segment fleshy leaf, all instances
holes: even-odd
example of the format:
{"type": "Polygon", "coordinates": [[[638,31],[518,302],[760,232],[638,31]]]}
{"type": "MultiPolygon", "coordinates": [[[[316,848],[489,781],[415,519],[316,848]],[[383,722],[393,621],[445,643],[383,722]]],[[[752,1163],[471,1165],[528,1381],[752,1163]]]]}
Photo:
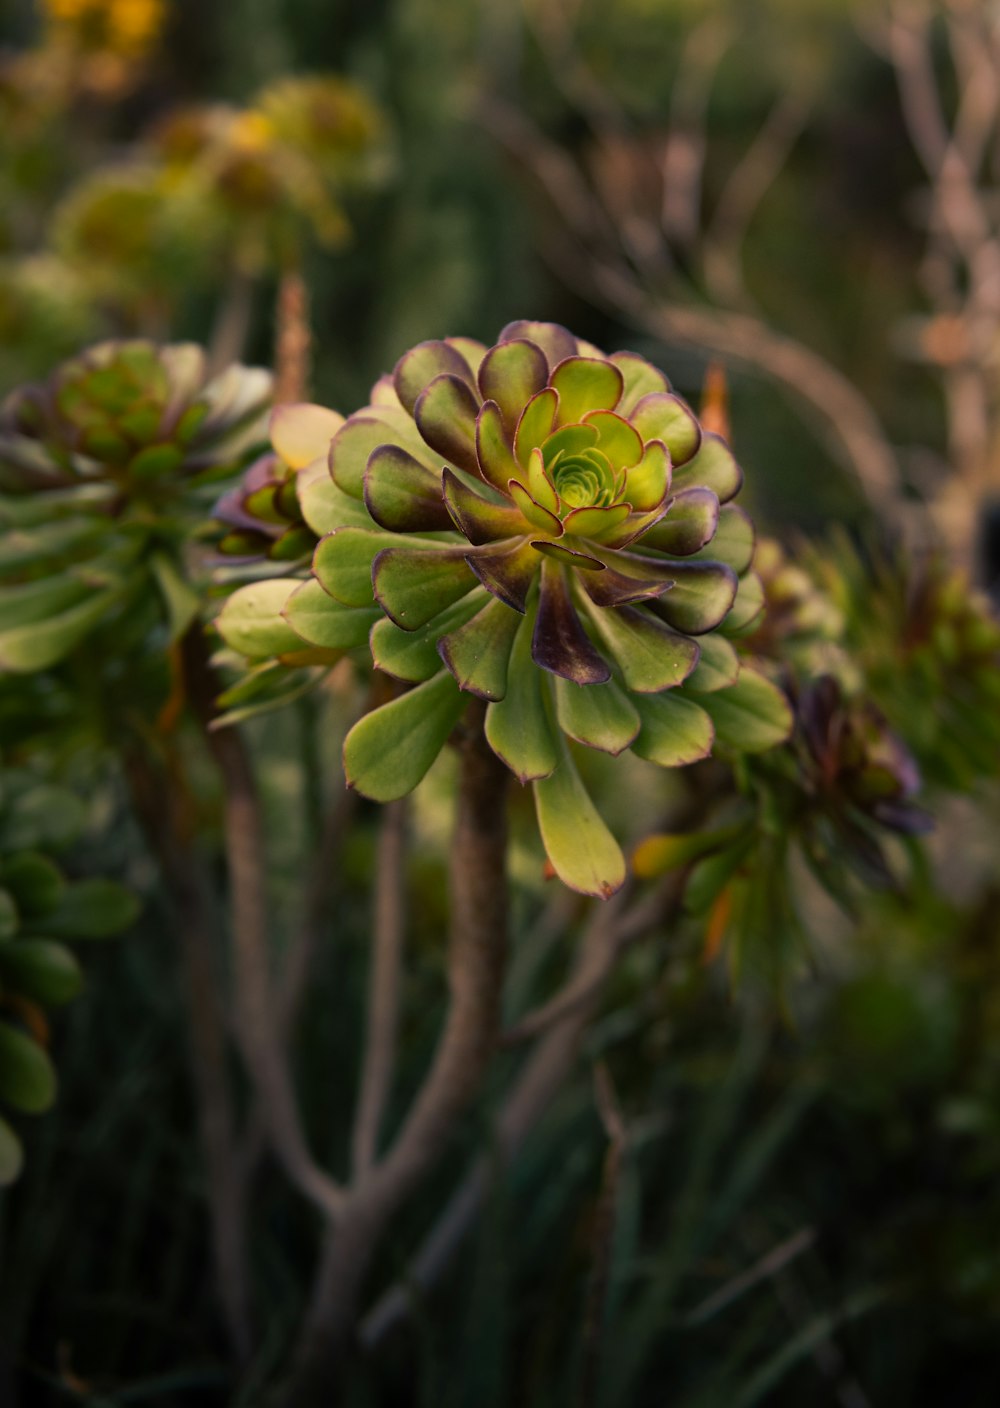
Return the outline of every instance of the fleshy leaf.
{"type": "Polygon", "coordinates": [[[534,499],[525,486],[513,478],[508,484],[508,493],[523,516],[535,529],[556,537],[561,536],[564,528],[557,516],[534,499]]]}
{"type": "Polygon", "coordinates": [[[680,470],[675,461],[674,488],[679,489],[701,485],[713,490],[721,503],[725,503],[737,494],[743,482],[742,472],[731,451],[722,438],[713,432],[705,432],[697,453],[680,470]]]}
{"type": "Polygon", "coordinates": [[[703,549],[702,556],[725,563],[738,574],[745,573],[752,563],[755,546],[755,529],[752,521],[743,509],[732,503],[726,503],[720,510],[717,530],[707,547],[703,549]]]}
{"type": "Polygon", "coordinates": [[[377,413],[359,413],[348,418],[332,439],[329,452],[329,469],[334,480],[343,491],[356,499],[363,499],[365,473],[369,456],[376,447],[384,444],[402,442],[412,455],[430,468],[434,468],[433,457],[427,446],[422,446],[412,422],[401,414],[400,418],[409,422],[412,440],[399,428],[391,410],[379,407],[377,413]]]}
{"type": "Polygon", "coordinates": [[[409,548],[391,547],[380,552],[373,562],[372,579],[375,596],[388,616],[403,629],[414,629],[424,624],[475,587],[478,581],[466,562],[461,549],[416,550],[409,548]]]}
{"type": "Polygon", "coordinates": [[[505,427],[512,437],[523,408],[530,399],[546,386],[548,378],[548,363],[544,353],[535,343],[519,339],[500,342],[487,352],[478,370],[478,384],[484,400],[492,400],[500,407],[505,427]]]}
{"type": "Polygon", "coordinates": [[[701,654],[697,667],[685,683],[685,691],[693,693],[711,693],[728,687],[735,683],[740,674],[740,662],[735,650],[728,640],[716,633],[711,633],[699,638],[701,654]]]}
{"type": "Polygon", "coordinates": [[[709,714],[697,704],[677,693],[636,696],[635,703],[641,719],[641,731],[632,746],[634,754],[663,767],[684,766],[706,757],[710,754],[714,738],[714,728],[709,714]]]}
{"type": "Polygon", "coordinates": [[[316,548],[313,559],[313,572],[325,591],[345,606],[361,607],[373,605],[372,566],[378,553],[399,543],[398,535],[384,530],[348,527],[339,529],[321,539],[316,548]]]}
{"type": "Polygon", "coordinates": [[[532,659],[540,667],[581,685],[602,683],[611,678],[611,672],[606,662],[595,649],[585,631],[574,606],[561,567],[547,559],[542,568],[540,597],[531,650],[532,659]]]}
{"type": "Polygon", "coordinates": [[[547,776],[557,766],[558,754],[554,731],[550,725],[543,690],[543,679],[533,665],[531,651],[536,609],[534,605],[519,626],[510,655],[507,690],[502,700],[489,705],[486,712],[485,733],[490,746],[496,754],[515,774],[521,783],[547,776]]]}
{"type": "Polygon", "coordinates": [[[633,509],[640,512],[648,512],[662,504],[671,482],[671,466],[669,454],[662,441],[652,440],[644,447],[640,460],[629,468],[624,492],[633,509]]]}
{"type": "Polygon", "coordinates": [[[367,714],[352,727],[344,742],[344,769],[348,784],[374,801],[387,802],[406,796],[421,781],[437,757],[459,720],[468,702],[449,673],[443,669],[438,675],[404,694],[399,698],[367,714]]]}
{"type": "Polygon", "coordinates": [[[321,460],[299,472],[297,484],[299,504],[303,519],[316,535],[321,537],[340,527],[349,526],[371,528],[375,526],[362,500],[347,494],[333,481],[326,460],[321,460]]]}
{"type": "Polygon", "coordinates": [[[475,388],[467,361],[458,349],[443,341],[431,341],[421,342],[409,351],[397,362],[393,375],[393,384],[397,397],[405,409],[412,414],[418,398],[436,377],[446,374],[465,382],[471,390],[475,388]]]}
{"type": "Polygon", "coordinates": [[[42,1113],[52,1105],[56,1091],[56,1075],[49,1057],[37,1042],[5,1021],[0,1020],[0,1098],[23,1113],[42,1113]]]}
{"type": "Polygon", "coordinates": [[[367,643],[370,629],[381,616],[379,609],[373,606],[364,608],[346,607],[335,601],[314,578],[298,586],[287,599],[281,614],[294,631],[305,641],[325,649],[343,651],[360,648],[367,643]]]}
{"type": "Polygon", "coordinates": [[[441,658],[437,649],[437,642],[443,634],[461,625],[483,607],[486,594],[478,590],[462,598],[423,626],[412,631],[403,630],[383,615],[372,628],[369,641],[374,666],[385,673],[405,682],[419,683],[440,672],[441,658]]]}
{"type": "Polygon", "coordinates": [[[620,528],[629,517],[630,509],[629,504],[617,504],[606,507],[582,507],[574,509],[562,520],[565,533],[580,536],[590,537],[600,541],[620,528]]]}
{"type": "Polygon", "coordinates": [[[526,469],[532,450],[543,445],[552,430],[558,404],[558,395],[550,386],[541,391],[528,402],[520,417],[514,437],[514,451],[517,462],[526,469]]]}
{"type": "Polygon", "coordinates": [[[765,602],[763,586],[760,578],[757,573],[751,571],[741,576],[733,606],[722,627],[726,634],[737,635],[747,630],[756,623],[763,610],[765,602]]]}
{"type": "Polygon", "coordinates": [[[382,527],[397,532],[428,532],[448,530],[453,524],[442,495],[441,478],[399,446],[385,444],[375,448],[369,457],[364,478],[364,501],[371,518],[382,527]]]}
{"type": "Polygon", "coordinates": [[[544,352],[550,369],[566,358],[576,355],[578,346],[577,340],[572,333],[560,324],[519,320],[507,325],[501,332],[499,342],[521,339],[535,343],[544,352]]]}
{"type": "Polygon", "coordinates": [[[0,973],[12,989],[38,1002],[53,1006],[65,1004],[78,994],[83,984],[83,975],[79,963],[64,945],[45,939],[22,939],[16,942],[0,945],[0,973]]]}
{"type": "Polygon", "coordinates": [[[675,629],[694,635],[700,635],[714,629],[722,622],[732,605],[736,595],[738,580],[732,569],[720,563],[677,561],[670,564],[675,585],[671,591],[655,603],[652,609],[675,629]]]}
{"type": "Polygon", "coordinates": [[[289,467],[296,470],[303,469],[318,458],[327,459],[332,438],[344,423],[344,417],[336,412],[315,404],[281,404],[272,411],[269,426],[271,442],[276,452],[289,467]]]}
{"type": "Polygon", "coordinates": [[[528,593],[540,569],[538,555],[530,544],[522,539],[510,544],[499,544],[483,548],[465,555],[468,565],[490,593],[520,613],[525,613],[528,593]]]}
{"type": "Polygon", "coordinates": [[[440,638],[438,652],[461,688],[488,700],[500,700],[506,692],[509,660],[514,638],[521,624],[521,616],[498,598],[492,598],[484,608],[463,625],[440,638]]]}
{"type": "Polygon", "coordinates": [[[729,688],[700,698],[701,703],[714,720],[718,742],[736,752],[753,753],[766,751],[786,740],[793,726],[793,717],[787,698],[777,686],[756,670],[743,666],[736,684],[729,688]]]}
{"type": "Polygon", "coordinates": [[[545,467],[545,462],[541,448],[536,448],[530,453],[526,488],[536,503],[553,514],[557,514],[560,504],[559,498],[545,467]]]}
{"type": "Polygon", "coordinates": [[[505,496],[509,480],[521,471],[514,458],[512,439],[503,424],[501,411],[495,402],[487,401],[482,407],[477,418],[476,435],[477,458],[481,477],[505,496]]]}
{"type": "Polygon", "coordinates": [[[697,552],[711,541],[717,528],[720,512],[719,501],[714,491],[706,488],[688,488],[674,495],[668,502],[666,514],[641,536],[641,548],[650,547],[676,556],[687,557],[697,552]]]}
{"type": "Polygon", "coordinates": [[[544,463],[546,467],[550,466],[555,458],[564,451],[570,455],[576,455],[582,451],[596,446],[598,438],[598,430],[596,426],[581,423],[564,426],[550,435],[541,448],[544,463]]]}
{"type": "Polygon", "coordinates": [[[689,676],[698,661],[699,649],[695,642],[670,630],[646,612],[629,606],[615,608],[590,608],[589,615],[597,632],[617,663],[628,688],[639,693],[654,693],[677,686],[689,676]]]}
{"type": "MultiPolygon", "coordinates": [[[[699,422],[689,407],[678,397],[670,393],[652,393],[640,398],[629,417],[644,441],[661,440],[668,449],[675,472],[675,483],[677,483],[676,471],[693,457],[698,450],[702,434],[699,422]]],[[[698,478],[685,478],[684,483],[708,482],[698,478]]]]}
{"type": "Polygon", "coordinates": [[[558,394],[557,424],[561,426],[583,421],[585,414],[595,410],[612,410],[618,404],[624,385],[622,374],[612,363],[597,359],[573,356],[560,363],[551,374],[550,385],[558,394]]]}
{"type": "Polygon", "coordinates": [[[564,732],[584,745],[615,755],[619,754],[634,741],[640,726],[639,713],[628,697],[613,680],[598,685],[580,686],[557,676],[554,683],[558,722],[564,732]]]}
{"type": "Polygon", "coordinates": [[[445,339],[446,343],[460,353],[465,360],[471,372],[475,377],[487,350],[484,344],[475,339],[462,336],[453,336],[445,339]]]}
{"type": "Polygon", "coordinates": [[[450,375],[436,377],[421,393],[414,409],[414,418],[422,436],[426,443],[456,466],[478,476],[479,466],[476,448],[476,425],[480,407],[478,399],[466,382],[450,375]]]}
{"type": "Polygon", "coordinates": [[[622,373],[624,381],[624,390],[618,408],[619,413],[628,417],[641,399],[648,394],[669,392],[670,385],[665,375],[658,369],[637,354],[627,351],[613,353],[610,359],[622,373]]]}
{"type": "Polygon", "coordinates": [[[511,537],[528,531],[529,526],[521,512],[509,503],[499,504],[485,498],[471,489],[452,471],[446,467],[442,475],[445,506],[450,514],[449,527],[452,521],[470,542],[477,545],[511,537]]]}
{"type": "Polygon", "coordinates": [[[559,739],[560,759],[554,773],[533,783],[539,827],[547,855],[558,876],[568,887],[581,893],[607,899],[624,884],[626,872],[624,857],[620,848],[595,807],[583,784],[567,746],[559,739]]]}
{"type": "Polygon", "coordinates": [[[631,424],[620,415],[610,410],[589,411],[584,417],[583,423],[598,429],[598,448],[606,456],[616,470],[638,465],[643,456],[643,443],[638,433],[631,424]]]}
{"type": "Polygon", "coordinates": [[[601,575],[594,574],[581,580],[584,589],[595,605],[602,607],[618,606],[648,600],[660,596],[672,587],[673,581],[669,575],[670,564],[664,563],[662,576],[658,580],[649,575],[641,577],[628,576],[609,564],[601,575]]]}
{"type": "Polygon", "coordinates": [[[66,657],[108,614],[124,593],[123,589],[111,588],[91,594],[83,601],[44,621],[0,632],[0,668],[19,673],[28,673],[50,667],[66,657]]]}
{"type": "Polygon", "coordinates": [[[272,578],[242,586],[229,597],[215,623],[220,634],[230,647],[251,659],[263,658],[301,649],[302,640],[285,620],[282,613],[291,594],[302,585],[299,579],[272,578]]]}

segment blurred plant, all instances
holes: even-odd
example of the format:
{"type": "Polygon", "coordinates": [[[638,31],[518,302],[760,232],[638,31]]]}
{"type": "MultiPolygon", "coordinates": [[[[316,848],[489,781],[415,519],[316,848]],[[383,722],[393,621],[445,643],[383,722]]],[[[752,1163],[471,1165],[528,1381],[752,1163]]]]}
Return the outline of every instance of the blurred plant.
{"type": "Polygon", "coordinates": [[[145,76],[145,68],[157,49],[167,18],[167,0],[42,0],[45,23],[43,46],[40,57],[72,74],[72,81],[81,91],[94,94],[105,100],[117,99],[137,86],[145,76]]]}
{"type": "MultiPolygon", "coordinates": [[[[83,831],[87,815],[76,793],[25,769],[0,766],[0,1101],[22,1114],[37,1114],[49,1109],[56,1095],[56,1074],[48,1053],[49,1027],[46,1009],[62,1006],[76,996],[83,982],[80,966],[63,941],[99,939],[119,933],[133,922],[139,907],[123,886],[101,879],[69,881],[52,856],[66,851],[83,831]]],[[[23,1160],[20,1140],[5,1119],[0,1116],[0,1186],[17,1178],[23,1160]]]]}
{"type": "Polygon", "coordinates": [[[0,633],[0,665],[7,670],[30,672],[55,665],[91,634],[114,624],[119,653],[136,637],[129,617],[141,617],[140,640],[149,628],[148,608],[157,601],[153,620],[167,624],[165,638],[178,638],[196,616],[200,600],[190,583],[187,557],[192,529],[211,503],[212,486],[243,464],[261,437],[261,416],[271,382],[266,372],[235,367],[209,383],[200,349],[188,343],[159,349],[144,342],[104,343],[63,364],[49,381],[12,392],[0,410],[0,514],[8,530],[0,560],[3,627],[0,633]]]}

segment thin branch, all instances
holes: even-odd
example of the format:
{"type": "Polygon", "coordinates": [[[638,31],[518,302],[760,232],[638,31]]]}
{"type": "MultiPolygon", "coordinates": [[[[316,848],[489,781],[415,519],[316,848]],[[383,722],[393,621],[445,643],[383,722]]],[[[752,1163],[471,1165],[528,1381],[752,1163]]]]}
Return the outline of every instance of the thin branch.
{"type": "Polygon", "coordinates": [[[433,1063],[400,1133],[386,1156],[349,1193],[340,1227],[328,1236],[288,1385],[283,1389],[282,1404],[294,1406],[328,1401],[350,1331],[369,1262],[391,1216],[446,1147],[454,1125],[475,1094],[496,1047],[507,936],[506,795],[509,772],[486,745],[480,718],[463,742],[450,870],[449,1009],[433,1063]]]}
{"type": "Polygon", "coordinates": [[[275,369],[274,404],[303,402],[308,398],[311,380],[312,362],[312,339],[309,308],[309,293],[303,276],[297,267],[284,270],[279,283],[276,308],[275,369]]]}
{"type": "Polygon", "coordinates": [[[144,742],[124,754],[124,766],[135,813],[158,864],[169,903],[176,913],[191,1039],[191,1071],[206,1166],[209,1219],[215,1273],[228,1335],[239,1362],[248,1360],[252,1346],[245,1236],[246,1180],[237,1158],[235,1125],[227,1069],[226,1026],[218,995],[219,984],[211,956],[215,937],[208,880],[190,844],[182,817],[176,777],[167,782],[157,771],[144,742]]]}
{"type": "Polygon", "coordinates": [[[687,1316],[684,1323],[693,1327],[703,1324],[760,1282],[774,1276],[792,1261],[814,1245],[816,1238],[815,1230],[810,1227],[805,1227],[771,1249],[744,1271],[734,1277],[699,1303],[687,1316]]]}
{"type": "Polygon", "coordinates": [[[236,267],[230,273],[210,339],[207,366],[210,375],[217,375],[233,364],[241,361],[245,354],[252,321],[255,283],[251,276],[236,267]]]}
{"type": "Polygon", "coordinates": [[[707,147],[707,118],[708,106],[715,75],[732,39],[731,24],[718,14],[711,14],[692,30],[682,49],[671,102],[669,131],[663,154],[661,173],[661,228],[668,241],[675,241],[687,249],[694,244],[701,225],[702,184],[707,147]]]}
{"type": "Polygon", "coordinates": [[[809,106],[800,93],[790,90],[779,97],[723,188],[703,239],[703,268],[708,289],[718,302],[739,304],[746,299],[742,267],[742,247],[750,221],[764,197],[782,170],[805,124],[809,106]]]}
{"type": "Polygon", "coordinates": [[[606,1064],[598,1063],[594,1071],[595,1100],[608,1140],[608,1148],[605,1156],[599,1201],[595,1213],[592,1237],[592,1265],[584,1317],[582,1360],[578,1408],[592,1408],[597,1401],[603,1336],[621,1167],[626,1144],[626,1130],[623,1116],[606,1064]]]}
{"type": "Polygon", "coordinates": [[[206,741],[220,771],[224,787],[225,839],[228,871],[237,1032],[243,1056],[253,1080],[274,1151],[291,1181],[332,1221],[344,1206],[344,1192],[313,1160],[302,1129],[290,1073],[278,1037],[277,1006],[273,995],[267,937],[266,859],[259,799],[250,760],[241,734],[236,728],[212,729],[219,686],[209,665],[204,637],[197,626],[188,633],[182,644],[188,695],[202,726],[206,741]]]}
{"type": "Polygon", "coordinates": [[[375,1160],[381,1123],[395,1062],[402,957],[405,931],[405,878],[407,807],[404,800],[388,804],[382,814],[375,870],[375,896],[371,977],[369,991],[366,1042],[357,1110],[352,1139],[353,1180],[358,1183],[370,1170],[375,1160]]]}

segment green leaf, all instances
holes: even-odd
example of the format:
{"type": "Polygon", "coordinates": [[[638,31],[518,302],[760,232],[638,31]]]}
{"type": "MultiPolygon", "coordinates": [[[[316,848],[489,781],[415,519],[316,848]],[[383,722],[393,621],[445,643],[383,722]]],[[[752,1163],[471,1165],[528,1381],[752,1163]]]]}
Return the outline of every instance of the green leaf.
{"type": "Polygon", "coordinates": [[[0,945],[0,974],[5,985],[40,1003],[55,1006],[68,1002],[80,991],[83,981],[82,970],[73,955],[61,944],[45,939],[33,938],[0,945]]]}
{"type": "Polygon", "coordinates": [[[791,733],[793,722],[791,709],[783,692],[762,674],[744,665],[736,684],[719,692],[702,696],[700,701],[715,723],[717,741],[732,751],[747,753],[763,752],[785,741],[791,733]]]}
{"type": "Polygon", "coordinates": [[[740,578],[737,593],[731,609],[722,625],[723,631],[728,635],[740,635],[754,625],[764,608],[764,594],[763,585],[757,573],[750,571],[740,578]]]}
{"type": "Polygon", "coordinates": [[[737,494],[743,483],[742,472],[731,451],[722,438],[713,432],[705,432],[697,453],[685,464],[679,466],[676,460],[673,482],[674,489],[679,490],[700,485],[713,490],[721,503],[725,503],[737,494]]]}
{"type": "Polygon", "coordinates": [[[710,542],[717,527],[720,511],[718,498],[711,489],[695,487],[683,490],[670,498],[666,515],[639,537],[636,547],[640,552],[650,547],[678,557],[689,557],[710,542]]]}
{"type": "Polygon", "coordinates": [[[359,648],[367,644],[371,628],[383,615],[377,607],[359,608],[343,606],[332,598],[316,579],[311,579],[298,585],[285,602],[281,614],[296,635],[310,644],[331,650],[344,651],[359,648]]]}
{"type": "Polygon", "coordinates": [[[701,635],[716,628],[724,619],[731,608],[737,593],[738,580],[732,569],[722,563],[685,560],[670,564],[674,587],[654,604],[653,610],[677,630],[695,635],[701,635]]]}
{"type": "Polygon", "coordinates": [[[628,416],[643,397],[649,394],[670,391],[669,382],[663,373],[637,354],[626,351],[613,353],[610,359],[622,373],[624,381],[624,390],[618,408],[620,414],[628,416]]]}
{"type": "Polygon", "coordinates": [[[452,529],[452,520],[443,497],[442,475],[427,468],[404,449],[396,445],[387,444],[376,447],[369,456],[364,481],[364,502],[372,519],[382,528],[395,532],[432,532],[452,529]]]}
{"type": "Polygon", "coordinates": [[[497,344],[487,352],[478,369],[478,383],[484,400],[493,400],[498,406],[508,432],[513,435],[522,409],[530,399],[545,387],[548,377],[548,364],[543,351],[535,344],[521,339],[497,344]]]}
{"type": "Polygon", "coordinates": [[[480,584],[467,563],[462,549],[437,548],[430,550],[393,547],[380,552],[373,565],[372,576],[376,598],[387,615],[404,629],[414,629],[425,624],[480,584]]]}
{"type": "Polygon", "coordinates": [[[27,1113],[42,1113],[50,1107],[55,1099],[57,1084],[55,1071],[46,1053],[33,1039],[4,1021],[0,1021],[0,1098],[18,1110],[27,1113]]]}
{"type": "Polygon", "coordinates": [[[148,559],[167,612],[171,642],[178,641],[198,615],[201,603],[199,595],[180,573],[175,563],[164,553],[155,553],[148,559]]]}
{"type": "Polygon", "coordinates": [[[397,363],[393,375],[393,385],[401,405],[412,414],[421,394],[436,377],[450,375],[466,383],[472,390],[473,382],[466,359],[459,350],[444,341],[430,340],[418,344],[403,355],[397,363]]]}
{"type": "Polygon", "coordinates": [[[711,540],[698,554],[699,558],[716,560],[725,563],[738,574],[743,573],[748,569],[753,558],[756,538],[754,525],[748,514],[734,503],[724,503],[720,509],[717,529],[711,540]]]}
{"type": "Polygon", "coordinates": [[[711,751],[714,735],[712,722],[706,711],[697,704],[675,693],[668,692],[663,694],[633,696],[643,726],[631,749],[635,754],[662,767],[684,766],[708,756],[711,751]]]}
{"type": "Polygon", "coordinates": [[[21,1142],[5,1120],[0,1117],[0,1187],[8,1186],[17,1180],[23,1165],[23,1148],[21,1142]]]}
{"type": "Polygon", "coordinates": [[[442,661],[437,649],[438,640],[446,632],[460,626],[481,608],[486,597],[485,591],[477,590],[455,603],[423,626],[412,631],[404,630],[386,617],[377,620],[370,634],[371,653],[375,667],[401,681],[419,683],[439,673],[442,661]]]}
{"type": "Polygon", "coordinates": [[[47,856],[32,851],[24,851],[0,863],[0,885],[12,895],[21,914],[28,919],[38,918],[54,908],[59,902],[65,884],[61,871],[47,856]]]}
{"type": "Polygon", "coordinates": [[[66,885],[59,907],[46,916],[45,927],[48,935],[59,938],[74,939],[103,939],[117,934],[134,922],[140,910],[139,902],[129,891],[115,882],[106,879],[94,878],[66,885]]]}
{"type": "Polygon", "coordinates": [[[740,662],[735,650],[728,640],[714,632],[698,638],[701,653],[697,667],[685,682],[685,692],[701,694],[711,693],[730,686],[739,678],[740,662]]]}
{"type": "Polygon", "coordinates": [[[466,380],[449,374],[437,376],[421,393],[414,407],[413,415],[424,441],[452,464],[478,476],[478,461],[476,449],[476,424],[481,402],[466,380]]]}
{"type": "Polygon", "coordinates": [[[68,570],[59,575],[49,576],[41,580],[0,588],[0,619],[3,623],[5,633],[17,627],[27,626],[47,619],[74,605],[89,594],[91,588],[68,570]]]}
{"type": "Polygon", "coordinates": [[[298,578],[273,578],[252,583],[238,589],[226,602],[215,622],[216,629],[230,647],[251,659],[260,659],[302,649],[303,642],[284,618],[283,611],[291,595],[302,584],[298,578]]]}
{"type": "Polygon", "coordinates": [[[125,589],[118,587],[92,593],[87,600],[45,621],[4,631],[0,635],[0,667],[19,673],[28,673],[48,668],[62,660],[100,623],[107,617],[109,610],[121,600],[125,589]]]}
{"type": "Polygon", "coordinates": [[[447,741],[468,703],[449,673],[443,669],[440,674],[362,718],[348,733],[344,746],[344,768],[348,783],[364,795],[376,801],[385,802],[405,796],[421,781],[447,741]]]}
{"type": "Polygon", "coordinates": [[[745,834],[745,825],[737,824],[712,830],[677,834],[658,834],[647,837],[637,846],[632,859],[634,873],[638,878],[647,879],[655,878],[711,854],[745,834]]]}
{"type": "Polygon", "coordinates": [[[508,668],[507,690],[503,699],[489,705],[486,714],[485,733],[491,748],[514,773],[522,784],[547,775],[556,767],[558,759],[554,731],[550,726],[543,690],[543,679],[532,660],[531,649],[537,606],[532,606],[522,620],[514,640],[508,668]]]}
{"type": "Polygon", "coordinates": [[[585,413],[596,410],[613,410],[620,400],[624,387],[622,372],[611,362],[585,357],[571,357],[562,362],[551,374],[550,385],[560,395],[556,416],[557,425],[561,426],[582,421],[585,413]]]}
{"type": "Polygon", "coordinates": [[[642,693],[653,693],[676,686],[688,677],[697,663],[699,652],[697,644],[683,635],[679,635],[643,611],[628,606],[615,608],[589,608],[589,616],[596,630],[619,666],[628,689],[642,693]]]}
{"type": "Polygon", "coordinates": [[[669,451],[675,471],[674,483],[680,488],[692,483],[707,483],[702,479],[693,480],[685,475],[683,484],[677,484],[676,469],[692,459],[701,444],[701,428],[693,412],[679,397],[671,393],[654,392],[643,397],[638,401],[629,418],[644,442],[655,440],[663,442],[669,451]]]}
{"type": "Polygon", "coordinates": [[[38,849],[58,850],[72,842],[84,827],[86,814],[82,801],[66,788],[32,781],[26,791],[10,798],[0,821],[0,845],[7,851],[38,849]]]}
{"type": "Polygon", "coordinates": [[[320,461],[299,472],[296,485],[299,504],[303,519],[318,537],[322,537],[341,527],[352,526],[371,529],[375,526],[362,500],[345,493],[334,481],[325,462],[320,461]]]}
{"type": "Polygon", "coordinates": [[[500,700],[506,692],[509,660],[513,641],[522,619],[519,613],[497,598],[491,598],[483,608],[466,623],[442,636],[438,644],[438,652],[461,688],[487,700],[500,700]]]}
{"type": "Polygon", "coordinates": [[[640,728],[640,715],[628,697],[613,680],[602,684],[580,686],[560,677],[555,677],[555,696],[558,721],[564,732],[582,744],[616,756],[632,744],[640,728]]]}
{"type": "Polygon", "coordinates": [[[560,738],[557,742],[559,761],[554,771],[547,777],[536,780],[533,785],[539,827],[547,856],[560,879],[569,887],[584,894],[608,898],[624,884],[626,872],[624,858],[620,848],[595,807],[581,780],[568,748],[560,738]]]}

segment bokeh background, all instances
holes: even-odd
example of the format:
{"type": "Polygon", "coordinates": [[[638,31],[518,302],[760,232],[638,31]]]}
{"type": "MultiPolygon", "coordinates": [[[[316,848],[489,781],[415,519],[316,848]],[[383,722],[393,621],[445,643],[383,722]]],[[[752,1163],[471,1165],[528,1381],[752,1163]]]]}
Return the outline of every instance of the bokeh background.
{"type": "MultiPolygon", "coordinates": [[[[728,423],[754,518],[787,544],[939,543],[987,589],[998,576],[996,513],[1000,36],[987,0],[521,0],[53,0],[0,3],[0,392],[41,373],[84,344],[114,335],[197,340],[218,360],[270,365],[281,346],[322,403],[348,413],[413,342],[458,333],[489,342],[514,317],[558,320],[604,348],[632,347],[666,369],[682,393],[728,423]]],[[[885,891],[851,919],[816,908],[813,943],[783,995],[728,983],[696,922],[631,954],[587,1040],[586,1057],[610,1060],[633,1135],[618,1187],[602,1402],[705,1408],[824,1404],[855,1408],[991,1408],[1000,1398],[1000,893],[990,759],[945,758],[912,675],[895,689],[895,724],[930,739],[923,767],[956,791],[906,892],[885,891]]],[[[251,1373],[234,1389],[209,1280],[203,1188],[168,910],[99,761],[77,773],[105,827],[101,852],[148,895],[134,932],[93,955],[86,992],[53,1030],[62,1084],[58,1107],[29,1131],[27,1175],[3,1201],[0,1400],[27,1404],[252,1404],[298,1322],[315,1245],[315,1221],[261,1171],[252,1259],[263,1329],[251,1373]]],[[[605,1142],[585,1062],[554,1104],[433,1292],[358,1374],[350,1402],[481,1407],[572,1403],[605,1142]]],[[[338,1157],[328,1132],[353,1089],[364,987],[373,815],[363,809],[345,851],[334,948],[317,976],[300,1032],[299,1078],[316,1147],[338,1157]]],[[[423,1070],[438,1022],[444,852],[432,788],[411,876],[414,911],[400,1103],[423,1070]]],[[[316,804],[290,764],[302,738],[284,715],[262,731],[279,911],[316,804]]],[[[567,957],[527,887],[511,1000],[567,957]]],[[[490,1104],[383,1257],[382,1275],[399,1272],[468,1149],[489,1141],[490,1104]]],[[[872,661],[895,646],[891,621],[855,636],[872,661]]],[[[864,586],[849,606],[863,622],[864,586]]]]}

